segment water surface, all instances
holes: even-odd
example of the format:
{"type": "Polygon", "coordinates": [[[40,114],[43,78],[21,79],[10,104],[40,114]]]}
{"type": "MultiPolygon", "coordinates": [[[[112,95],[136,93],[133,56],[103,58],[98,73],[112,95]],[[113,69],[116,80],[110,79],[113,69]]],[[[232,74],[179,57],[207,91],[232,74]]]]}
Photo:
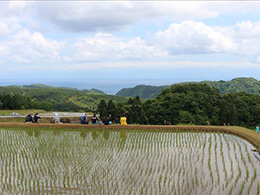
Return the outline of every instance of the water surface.
{"type": "Polygon", "coordinates": [[[247,142],[235,136],[222,134],[197,133],[155,132],[111,131],[107,130],[93,131],[88,130],[76,131],[61,131],[13,130],[0,129],[0,144],[1,149],[0,156],[0,194],[76,194],[240,194],[257,194],[260,187],[259,163],[252,154],[251,150],[253,146],[247,142]]]}

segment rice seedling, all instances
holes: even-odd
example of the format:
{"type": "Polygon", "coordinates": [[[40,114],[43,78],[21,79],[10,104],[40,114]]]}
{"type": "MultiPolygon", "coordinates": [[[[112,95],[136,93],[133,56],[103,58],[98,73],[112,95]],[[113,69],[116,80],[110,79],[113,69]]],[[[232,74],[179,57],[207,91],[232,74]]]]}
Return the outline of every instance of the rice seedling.
{"type": "Polygon", "coordinates": [[[241,195],[243,191],[245,185],[245,181],[243,181],[240,187],[239,192],[238,194],[241,195]]]}
{"type": "Polygon", "coordinates": [[[252,188],[253,183],[255,180],[257,176],[256,168],[255,170],[254,168],[254,172],[252,177],[251,178],[250,184],[248,186],[247,190],[247,194],[250,194],[251,186],[252,188]]]}

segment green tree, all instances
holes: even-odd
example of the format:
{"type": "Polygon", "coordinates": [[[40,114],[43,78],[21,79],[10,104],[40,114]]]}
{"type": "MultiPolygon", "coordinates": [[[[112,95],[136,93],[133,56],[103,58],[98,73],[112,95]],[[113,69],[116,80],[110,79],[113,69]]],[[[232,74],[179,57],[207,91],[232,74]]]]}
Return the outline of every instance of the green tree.
{"type": "Polygon", "coordinates": [[[162,91],[154,100],[145,102],[145,106],[144,106],[147,117],[149,119],[149,123],[154,124],[164,124],[164,120],[171,122],[171,124],[176,124],[181,123],[190,119],[196,124],[207,124],[207,120],[212,124],[219,124],[219,106],[220,96],[217,90],[210,87],[204,84],[180,84],[178,85],[174,85],[169,88],[162,91]],[[150,116],[153,115],[153,117],[150,116]]]}
{"type": "Polygon", "coordinates": [[[107,105],[104,99],[102,99],[98,105],[97,110],[97,111],[99,114],[101,118],[107,117],[105,116],[108,114],[107,109],[107,105]]]}
{"type": "Polygon", "coordinates": [[[193,115],[187,111],[184,111],[180,110],[179,114],[179,118],[180,122],[185,124],[186,122],[186,124],[189,123],[193,123],[194,119],[193,115]]]}
{"type": "Polygon", "coordinates": [[[139,96],[134,97],[136,98],[129,98],[128,102],[123,107],[125,111],[127,119],[129,123],[146,124],[148,123],[148,118],[147,120],[146,114],[144,110],[143,105],[139,96]]]}
{"type": "Polygon", "coordinates": [[[112,121],[118,120],[119,116],[119,109],[118,111],[117,107],[113,101],[114,100],[109,100],[109,101],[107,105],[107,113],[112,117],[110,117],[112,121]]]}

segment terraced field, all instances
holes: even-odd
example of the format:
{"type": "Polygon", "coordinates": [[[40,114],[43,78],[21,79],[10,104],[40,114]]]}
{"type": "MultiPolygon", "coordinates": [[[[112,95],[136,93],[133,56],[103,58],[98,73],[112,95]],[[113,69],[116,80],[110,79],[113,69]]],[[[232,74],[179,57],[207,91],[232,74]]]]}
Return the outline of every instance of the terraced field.
{"type": "Polygon", "coordinates": [[[236,136],[217,133],[197,133],[175,132],[112,130],[89,130],[84,129],[75,131],[56,130],[31,130],[25,127],[19,128],[12,129],[8,128],[0,128],[0,194],[260,194],[260,165],[251,152],[252,145],[236,136]]]}

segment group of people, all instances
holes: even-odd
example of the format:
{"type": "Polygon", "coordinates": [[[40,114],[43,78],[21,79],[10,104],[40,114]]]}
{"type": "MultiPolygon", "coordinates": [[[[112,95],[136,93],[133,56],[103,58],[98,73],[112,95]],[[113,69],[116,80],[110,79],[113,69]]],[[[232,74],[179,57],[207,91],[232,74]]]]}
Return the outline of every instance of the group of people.
{"type": "MultiPolygon", "coordinates": [[[[95,113],[94,113],[92,117],[91,118],[91,124],[95,125],[96,124],[101,124],[108,125],[112,124],[111,117],[110,115],[109,115],[105,117],[101,120],[99,119],[95,113]]],[[[30,113],[26,116],[25,121],[27,123],[39,123],[39,122],[41,118],[39,115],[39,113],[36,113],[33,117],[31,113],[30,113]]],[[[83,113],[80,118],[80,123],[83,124],[89,124],[89,122],[87,118],[86,113],[83,113]]],[[[54,113],[54,116],[52,122],[55,123],[60,123],[60,118],[58,114],[59,113],[54,113]]],[[[125,116],[123,115],[120,119],[120,124],[123,125],[127,125],[127,120],[125,116]]]]}
{"type": "MultiPolygon", "coordinates": [[[[82,124],[89,124],[89,121],[88,121],[85,113],[83,113],[80,118],[81,125],[82,124]]],[[[98,124],[99,119],[98,118],[95,113],[94,113],[92,117],[91,118],[91,123],[94,124],[98,124]]]]}
{"type": "Polygon", "coordinates": [[[35,113],[35,115],[33,117],[31,113],[30,113],[26,116],[25,121],[27,123],[39,123],[39,122],[41,118],[38,113],[35,113]]]}
{"type": "MultiPolygon", "coordinates": [[[[97,117],[95,113],[94,113],[92,117],[91,118],[91,124],[95,125],[98,124],[102,124],[107,125],[112,124],[112,121],[110,120],[110,116],[105,117],[103,120],[101,120],[97,117]]],[[[88,121],[85,113],[84,112],[80,118],[81,125],[82,124],[89,124],[89,121],[88,121]]]]}
{"type": "MultiPolygon", "coordinates": [[[[108,125],[112,124],[111,117],[111,115],[108,115],[106,116],[101,120],[97,117],[95,113],[94,113],[92,117],[91,118],[91,124],[101,124],[108,125]]],[[[89,121],[88,121],[85,113],[84,112],[80,118],[81,125],[82,124],[89,124],[89,121]]],[[[127,118],[123,115],[120,119],[120,124],[123,125],[127,125],[127,118]]]]}
{"type": "MultiPolygon", "coordinates": [[[[39,113],[35,113],[34,117],[32,114],[33,113],[29,113],[25,118],[25,123],[39,123],[41,118],[39,115],[39,113]]],[[[52,121],[54,123],[60,123],[60,119],[57,113],[55,113],[52,121]]]]}

